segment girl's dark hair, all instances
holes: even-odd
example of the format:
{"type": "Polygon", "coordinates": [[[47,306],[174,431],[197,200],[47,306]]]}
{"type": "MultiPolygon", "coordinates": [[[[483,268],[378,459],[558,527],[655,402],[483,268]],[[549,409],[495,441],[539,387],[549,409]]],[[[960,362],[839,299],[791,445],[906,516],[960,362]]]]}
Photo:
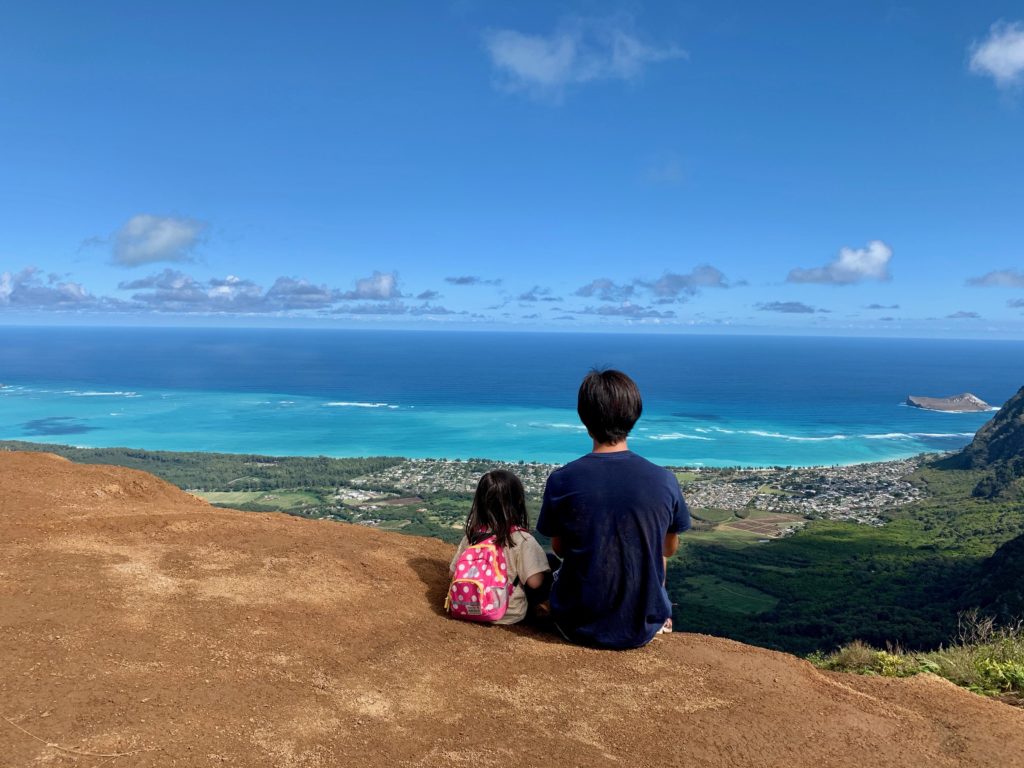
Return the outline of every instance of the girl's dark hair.
{"type": "Polygon", "coordinates": [[[625,439],[642,413],[642,401],[638,387],[630,377],[618,370],[592,370],[584,379],[578,392],[578,415],[591,436],[600,444],[613,444],[625,439]]]}
{"type": "Polygon", "coordinates": [[[514,545],[511,538],[514,527],[529,530],[529,523],[524,490],[522,483],[514,473],[503,470],[492,470],[481,477],[477,487],[465,527],[465,535],[471,545],[476,543],[491,535],[495,536],[497,545],[507,548],[514,545]]]}

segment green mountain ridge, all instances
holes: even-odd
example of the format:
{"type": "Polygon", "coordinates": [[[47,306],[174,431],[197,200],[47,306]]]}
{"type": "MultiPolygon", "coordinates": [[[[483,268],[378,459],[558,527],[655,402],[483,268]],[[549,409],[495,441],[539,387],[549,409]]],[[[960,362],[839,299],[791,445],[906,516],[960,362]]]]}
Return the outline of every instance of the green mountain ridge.
{"type": "MultiPolygon", "coordinates": [[[[971,444],[958,454],[945,461],[946,465],[956,468],[989,470],[975,487],[972,496],[989,499],[1024,496],[1018,481],[1024,476],[1024,386],[978,432],[971,444]]],[[[981,564],[978,580],[966,594],[965,607],[976,606],[1006,623],[1024,619],[1024,534],[1002,544],[995,553],[981,564]]]]}
{"type": "Polygon", "coordinates": [[[961,452],[940,463],[943,468],[962,469],[982,469],[990,471],[974,486],[973,495],[977,497],[994,498],[1013,491],[1015,481],[1024,476],[1024,386],[1004,404],[992,419],[979,430],[971,443],[961,452]]]}

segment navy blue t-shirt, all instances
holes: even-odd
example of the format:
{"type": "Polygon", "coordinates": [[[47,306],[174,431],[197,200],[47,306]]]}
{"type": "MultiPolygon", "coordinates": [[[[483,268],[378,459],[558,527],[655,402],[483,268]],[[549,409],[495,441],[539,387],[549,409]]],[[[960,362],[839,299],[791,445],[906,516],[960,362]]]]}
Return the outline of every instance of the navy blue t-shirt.
{"type": "Polygon", "coordinates": [[[674,474],[629,451],[588,454],[555,471],[548,479],[536,530],[547,536],[561,538],[564,559],[551,591],[551,614],[560,628],[575,642],[610,648],[636,648],[649,642],[671,614],[671,606],[664,585],[663,545],[666,534],[682,532],[690,527],[690,515],[674,474]]]}

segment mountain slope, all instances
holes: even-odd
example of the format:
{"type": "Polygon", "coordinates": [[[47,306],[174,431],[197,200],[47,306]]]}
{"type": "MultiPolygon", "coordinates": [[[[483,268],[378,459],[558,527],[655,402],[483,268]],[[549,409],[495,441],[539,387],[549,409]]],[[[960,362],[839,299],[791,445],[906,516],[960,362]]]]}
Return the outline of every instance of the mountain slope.
{"type": "Polygon", "coordinates": [[[947,469],[961,469],[988,470],[972,491],[975,497],[994,498],[1011,493],[1017,479],[1024,476],[1024,388],[1022,388],[1002,406],[992,419],[980,428],[971,443],[958,453],[935,463],[937,467],[947,469]]]}
{"type": "Polygon", "coordinates": [[[450,545],[342,524],[216,509],[144,473],[112,467],[76,465],[50,455],[0,453],[0,754],[10,765],[65,762],[142,766],[291,766],[610,765],[649,766],[1024,766],[1024,712],[968,693],[934,677],[893,680],[822,673],[793,657],[702,635],[664,636],[643,650],[615,653],[576,648],[533,630],[475,626],[451,621],[441,613],[450,545]]]}
{"type": "Polygon", "coordinates": [[[1004,404],[990,421],[985,424],[977,433],[971,444],[966,447],[961,454],[963,463],[966,468],[987,468],[1000,463],[1011,462],[1024,456],[1024,386],[1004,404]]]}

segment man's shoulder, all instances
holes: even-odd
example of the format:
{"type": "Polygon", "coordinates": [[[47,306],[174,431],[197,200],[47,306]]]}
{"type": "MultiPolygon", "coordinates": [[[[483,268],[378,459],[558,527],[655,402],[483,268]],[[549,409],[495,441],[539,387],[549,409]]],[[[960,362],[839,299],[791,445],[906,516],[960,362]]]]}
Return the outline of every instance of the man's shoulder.
{"type": "Polygon", "coordinates": [[[655,463],[637,454],[633,454],[635,465],[636,466],[653,475],[662,476],[666,478],[675,478],[675,474],[669,469],[661,465],[655,463]]]}
{"type": "Polygon", "coordinates": [[[549,475],[549,479],[559,480],[570,477],[579,472],[584,471],[589,454],[587,454],[567,463],[556,469],[549,475]]]}

